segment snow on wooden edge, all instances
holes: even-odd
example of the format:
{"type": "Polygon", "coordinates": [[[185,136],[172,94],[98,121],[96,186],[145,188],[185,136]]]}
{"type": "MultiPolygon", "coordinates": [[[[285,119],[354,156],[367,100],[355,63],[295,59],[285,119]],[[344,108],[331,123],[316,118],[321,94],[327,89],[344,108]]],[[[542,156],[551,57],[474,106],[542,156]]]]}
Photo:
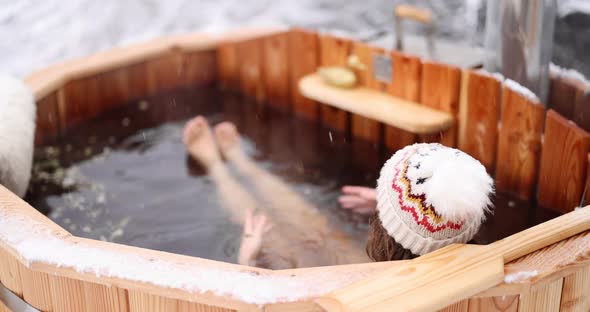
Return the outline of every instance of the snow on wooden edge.
{"type": "Polygon", "coordinates": [[[345,276],[319,272],[306,277],[279,275],[266,275],[257,273],[233,271],[177,264],[162,260],[148,259],[140,256],[120,253],[88,245],[83,242],[75,243],[55,237],[44,223],[19,215],[13,215],[0,209],[0,240],[12,247],[27,264],[38,262],[63,267],[71,268],[81,273],[91,273],[97,276],[113,277],[152,284],[160,287],[178,289],[194,293],[211,292],[219,296],[225,296],[252,304],[266,304],[282,302],[289,302],[317,297],[365,277],[366,273],[351,272],[345,276]]]}
{"type": "Polygon", "coordinates": [[[532,102],[540,104],[540,101],[538,97],[529,89],[523,86],[517,82],[513,80],[509,79],[506,79],[504,83],[506,87],[526,98],[532,102]]]}
{"type": "Polygon", "coordinates": [[[559,66],[553,63],[550,63],[550,72],[564,78],[579,82],[585,85],[590,85],[590,83],[585,76],[581,73],[573,69],[567,69],[559,66]]]}

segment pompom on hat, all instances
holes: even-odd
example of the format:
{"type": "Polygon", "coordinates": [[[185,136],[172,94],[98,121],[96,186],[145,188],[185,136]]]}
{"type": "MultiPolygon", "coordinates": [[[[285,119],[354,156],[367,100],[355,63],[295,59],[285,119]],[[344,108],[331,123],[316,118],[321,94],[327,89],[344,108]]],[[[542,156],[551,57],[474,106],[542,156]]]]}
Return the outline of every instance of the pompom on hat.
{"type": "Polygon", "coordinates": [[[454,243],[465,243],[471,240],[479,229],[491,207],[490,195],[494,192],[492,179],[487,173],[483,165],[462,151],[434,143],[421,143],[408,146],[398,151],[386,162],[381,171],[377,188],[377,207],[382,225],[394,240],[416,255],[422,255],[454,243]]]}

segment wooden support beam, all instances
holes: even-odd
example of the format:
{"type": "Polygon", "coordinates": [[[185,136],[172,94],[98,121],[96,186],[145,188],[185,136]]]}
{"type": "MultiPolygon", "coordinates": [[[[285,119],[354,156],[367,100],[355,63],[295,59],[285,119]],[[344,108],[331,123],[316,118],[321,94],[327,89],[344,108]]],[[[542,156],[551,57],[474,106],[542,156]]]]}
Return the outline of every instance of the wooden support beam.
{"type": "MultiPolygon", "coordinates": [[[[357,70],[355,71],[358,81],[358,85],[363,87],[372,88],[378,83],[374,77],[374,72],[372,59],[375,52],[375,49],[367,44],[360,42],[354,42],[352,53],[359,57],[360,62],[366,66],[366,70],[357,70]]],[[[351,132],[354,137],[361,138],[371,142],[379,144],[381,141],[381,125],[378,121],[356,114],[352,114],[351,127],[351,132]]]]}
{"type": "Polygon", "coordinates": [[[564,278],[559,312],[583,312],[590,311],[590,266],[586,266],[586,267],[564,278]]]}
{"type": "Polygon", "coordinates": [[[549,107],[568,119],[573,119],[574,117],[576,99],[579,97],[579,93],[583,93],[585,88],[584,84],[580,81],[568,77],[563,75],[555,74],[551,74],[550,77],[548,101],[549,107]]]}
{"type": "Polygon", "coordinates": [[[129,305],[128,300],[127,291],[118,287],[102,285],[88,282],[84,282],[84,294],[85,296],[84,301],[86,305],[86,311],[91,312],[111,311],[116,312],[128,312],[129,305]]]}
{"type": "MultiPolygon", "coordinates": [[[[394,51],[390,54],[392,62],[392,80],[387,86],[387,92],[393,96],[410,101],[420,103],[422,64],[420,58],[394,51]]],[[[394,151],[398,150],[417,141],[417,137],[415,134],[393,126],[385,126],[385,146],[394,151]]]]}
{"type": "Polygon", "coordinates": [[[60,129],[58,107],[58,92],[54,92],[37,101],[36,123],[35,144],[40,145],[47,142],[53,141],[60,134],[60,129]]]}
{"type": "Polygon", "coordinates": [[[261,38],[257,38],[241,42],[236,47],[239,66],[240,88],[242,94],[247,97],[251,98],[260,104],[263,104],[265,100],[265,90],[263,86],[262,67],[263,57],[262,40],[261,38]]]}
{"type": "Polygon", "coordinates": [[[295,114],[306,119],[315,120],[319,120],[319,104],[316,102],[301,95],[298,86],[299,80],[306,75],[314,73],[319,65],[319,46],[317,33],[310,31],[296,28],[290,31],[288,35],[289,65],[289,71],[290,93],[291,105],[295,114]]]}
{"type": "Polygon", "coordinates": [[[586,180],[588,155],[590,151],[590,133],[581,129],[553,110],[549,110],[546,115],[544,138],[540,169],[538,199],[539,204],[545,207],[555,209],[565,213],[571,211],[579,205],[584,189],[586,180]]]}
{"type": "MultiPolygon", "coordinates": [[[[422,75],[420,103],[425,106],[449,113],[455,117],[457,117],[459,110],[460,89],[461,81],[461,70],[456,67],[444,64],[433,62],[423,62],[422,69],[422,75]]],[[[457,127],[456,126],[439,133],[422,137],[422,141],[429,142],[438,142],[447,146],[452,147],[456,146],[457,132],[457,127]]]]}
{"type": "MultiPolygon", "coordinates": [[[[319,37],[320,47],[320,66],[346,66],[348,58],[352,48],[352,43],[350,39],[341,38],[326,34],[319,37]]],[[[350,116],[347,112],[337,108],[325,105],[320,105],[320,112],[322,124],[327,128],[347,133],[349,129],[350,116]]]]}
{"type": "Polygon", "coordinates": [[[590,88],[586,88],[577,94],[577,96],[574,107],[574,112],[572,120],[579,126],[586,131],[590,131],[590,88]]]}
{"type": "Polygon", "coordinates": [[[182,86],[212,86],[217,80],[218,75],[217,68],[217,53],[211,49],[207,51],[191,51],[183,53],[183,81],[182,86]]]}
{"type": "Polygon", "coordinates": [[[563,279],[559,279],[539,289],[531,291],[530,293],[522,294],[520,297],[518,311],[521,312],[553,311],[559,311],[560,305],[563,282],[563,279]]]}
{"type": "Polygon", "coordinates": [[[227,42],[225,43],[221,43],[217,48],[217,61],[218,85],[223,89],[233,91],[238,91],[240,88],[240,70],[237,53],[237,44],[233,42],[227,42]]]}
{"type": "Polygon", "coordinates": [[[52,311],[59,312],[82,311],[86,311],[86,307],[83,283],[82,281],[60,276],[49,276],[49,285],[51,289],[51,293],[52,311]]]}
{"type": "Polygon", "coordinates": [[[501,124],[499,134],[495,181],[497,190],[514,193],[523,199],[530,199],[534,193],[538,176],[538,172],[541,148],[541,137],[544,119],[544,107],[539,103],[532,100],[504,85],[502,96],[501,124]]]}
{"type": "Polygon", "coordinates": [[[489,174],[493,174],[494,170],[497,151],[498,125],[500,109],[502,85],[501,81],[495,77],[486,73],[475,71],[465,71],[463,74],[463,80],[462,85],[464,89],[462,96],[459,118],[459,139],[458,147],[481,162],[486,168],[489,174]]]}
{"type": "Polygon", "coordinates": [[[289,89],[290,85],[289,80],[289,58],[288,31],[267,36],[262,39],[263,55],[262,65],[263,85],[265,89],[266,99],[269,105],[284,111],[290,111],[289,95],[290,95],[289,89]]]}

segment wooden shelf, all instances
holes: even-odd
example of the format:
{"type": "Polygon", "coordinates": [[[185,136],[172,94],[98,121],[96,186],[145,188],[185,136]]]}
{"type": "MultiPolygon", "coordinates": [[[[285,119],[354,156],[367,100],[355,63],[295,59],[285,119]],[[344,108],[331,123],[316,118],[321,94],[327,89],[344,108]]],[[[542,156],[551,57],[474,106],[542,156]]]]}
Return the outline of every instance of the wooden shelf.
{"type": "Polygon", "coordinates": [[[399,128],[411,132],[418,134],[423,134],[434,133],[448,129],[454,124],[454,117],[450,114],[423,106],[416,103],[391,96],[381,92],[362,87],[347,89],[342,89],[330,86],[325,83],[319,75],[315,74],[311,74],[302,78],[299,82],[299,90],[306,97],[319,102],[399,128]]]}

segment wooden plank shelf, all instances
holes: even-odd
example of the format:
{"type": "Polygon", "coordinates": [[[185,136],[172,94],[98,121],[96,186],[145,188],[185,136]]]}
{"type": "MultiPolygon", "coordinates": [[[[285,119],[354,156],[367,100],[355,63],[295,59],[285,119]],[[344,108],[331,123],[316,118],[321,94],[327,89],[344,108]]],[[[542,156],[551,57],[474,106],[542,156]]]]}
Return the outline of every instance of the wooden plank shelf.
{"type": "Polygon", "coordinates": [[[299,89],[303,96],[322,103],[365,117],[417,134],[427,134],[436,133],[450,128],[455,122],[453,115],[440,111],[380,92],[362,87],[358,87],[350,89],[341,89],[327,85],[318,74],[311,74],[302,78],[299,82],[299,89]]]}

